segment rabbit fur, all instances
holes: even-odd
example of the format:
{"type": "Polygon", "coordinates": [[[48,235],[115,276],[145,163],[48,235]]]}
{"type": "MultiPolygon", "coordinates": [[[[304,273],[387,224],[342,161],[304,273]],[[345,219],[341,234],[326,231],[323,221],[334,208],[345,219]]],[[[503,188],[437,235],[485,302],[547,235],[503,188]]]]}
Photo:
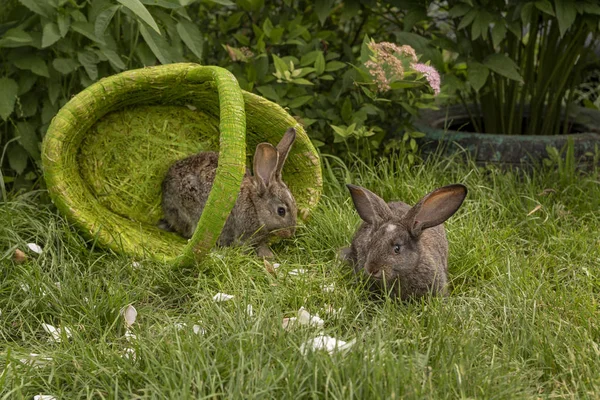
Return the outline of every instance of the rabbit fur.
{"type": "MultiPolygon", "coordinates": [[[[274,256],[268,246],[268,241],[272,234],[286,238],[294,236],[297,218],[297,207],[293,195],[282,179],[282,170],[296,136],[295,128],[289,128],[276,147],[268,143],[261,143],[257,146],[253,160],[253,175],[247,170],[242,182],[240,192],[234,207],[227,220],[218,240],[219,246],[229,246],[245,242],[254,246],[258,256],[267,257],[274,256]]],[[[188,239],[195,231],[215,178],[218,161],[218,152],[201,152],[177,162],[169,169],[162,185],[162,206],[165,218],[158,224],[161,228],[177,232],[188,239]]]]}
{"type": "Polygon", "coordinates": [[[441,187],[424,196],[414,207],[400,201],[386,203],[383,199],[365,188],[349,184],[348,187],[356,209],[363,222],[355,234],[350,247],[341,250],[341,257],[352,264],[356,273],[364,273],[370,277],[373,289],[386,289],[392,297],[399,297],[403,300],[422,297],[428,294],[447,296],[447,278],[448,243],[443,222],[453,215],[460,207],[467,194],[467,189],[464,185],[458,184],[441,187]]]}

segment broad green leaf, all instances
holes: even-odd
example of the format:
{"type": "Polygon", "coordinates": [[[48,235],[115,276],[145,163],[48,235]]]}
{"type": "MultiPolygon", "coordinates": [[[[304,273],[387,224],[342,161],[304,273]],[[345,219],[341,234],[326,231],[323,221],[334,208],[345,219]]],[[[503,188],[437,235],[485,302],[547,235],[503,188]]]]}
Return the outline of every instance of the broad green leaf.
{"type": "Polygon", "coordinates": [[[40,160],[39,139],[36,133],[34,124],[30,122],[20,122],[16,124],[16,134],[20,136],[19,141],[22,146],[33,159],[37,161],[40,160]]]}
{"type": "Polygon", "coordinates": [[[469,26],[475,19],[478,15],[479,11],[475,9],[472,9],[463,17],[457,29],[460,30],[465,28],[469,26]]]}
{"type": "Polygon", "coordinates": [[[101,38],[103,37],[105,32],[116,12],[120,6],[115,5],[103,11],[98,15],[94,24],[94,32],[96,37],[101,38]]]}
{"type": "Polygon", "coordinates": [[[60,81],[56,79],[51,79],[48,83],[48,96],[52,104],[56,104],[58,98],[61,94],[62,88],[60,81]]]}
{"type": "Polygon", "coordinates": [[[67,58],[55,58],[52,63],[53,67],[59,72],[64,75],[68,75],[74,71],[79,67],[79,63],[73,59],[67,58]]]}
{"type": "Polygon", "coordinates": [[[327,75],[323,75],[319,76],[319,79],[324,80],[330,81],[335,79],[334,78],[334,77],[330,75],[326,74],[327,75]]]}
{"type": "Polygon", "coordinates": [[[143,66],[151,66],[156,64],[156,58],[154,54],[147,44],[142,42],[143,43],[139,43],[135,50],[135,54],[143,66]]]}
{"type": "Polygon", "coordinates": [[[303,55],[302,56],[300,62],[300,66],[307,66],[313,64],[319,54],[322,54],[322,52],[318,50],[317,50],[309,52],[303,55]]]}
{"type": "Polygon", "coordinates": [[[505,55],[503,54],[490,54],[482,63],[489,68],[489,69],[498,74],[508,78],[520,82],[524,82],[518,71],[518,68],[514,61],[505,55]]]}
{"type": "Polygon", "coordinates": [[[139,24],[139,28],[140,32],[146,43],[161,63],[162,64],[167,64],[171,63],[169,56],[168,44],[165,39],[158,34],[154,31],[148,31],[143,24],[139,24]]]}
{"type": "Polygon", "coordinates": [[[418,9],[413,9],[407,12],[407,13],[403,20],[404,24],[403,31],[407,32],[411,31],[416,24],[421,21],[425,21],[427,18],[427,14],[425,10],[420,8],[418,9]]]}
{"type": "Polygon", "coordinates": [[[351,96],[347,96],[344,101],[341,109],[340,114],[344,122],[348,123],[351,122],[353,111],[352,103],[350,97],[351,96]]]}
{"type": "Polygon", "coordinates": [[[330,72],[336,71],[343,68],[347,66],[346,63],[338,61],[331,61],[326,63],[325,71],[330,72]]]}
{"type": "Polygon", "coordinates": [[[186,21],[181,21],[177,23],[177,30],[182,40],[185,44],[200,61],[202,59],[203,41],[201,33],[197,26],[193,23],[186,21]]]}
{"type": "Polygon", "coordinates": [[[600,15],[600,5],[591,3],[585,3],[581,4],[581,6],[583,9],[584,13],[592,14],[596,15],[600,15]]]}
{"type": "Polygon", "coordinates": [[[14,106],[19,88],[17,82],[12,79],[3,76],[0,80],[0,86],[3,90],[0,90],[0,116],[5,122],[14,110],[14,106]]]}
{"type": "Polygon", "coordinates": [[[53,105],[49,99],[45,99],[43,102],[41,117],[42,124],[46,124],[50,122],[52,118],[56,115],[58,109],[57,107],[53,105]]]}
{"type": "Polygon", "coordinates": [[[42,48],[48,47],[57,42],[61,37],[57,23],[49,22],[44,25],[43,31],[42,42],[42,48]]]}
{"type": "Polygon", "coordinates": [[[2,40],[9,40],[16,43],[28,43],[32,41],[32,38],[30,34],[18,28],[14,28],[6,31],[2,36],[2,40]]]}
{"type": "Polygon", "coordinates": [[[57,18],[57,22],[59,30],[61,37],[65,37],[69,30],[71,23],[71,19],[69,15],[67,15],[59,14],[57,18]]]}
{"type": "Polygon", "coordinates": [[[456,18],[461,17],[468,13],[468,12],[472,10],[473,7],[463,3],[456,5],[450,9],[448,13],[452,18],[456,18]]]}
{"type": "Polygon", "coordinates": [[[288,65],[281,58],[274,54],[272,56],[274,64],[276,71],[282,75],[285,73],[283,72],[289,71],[288,65]]]}
{"type": "Polygon", "coordinates": [[[558,20],[558,24],[560,32],[561,38],[568,29],[572,26],[575,21],[577,12],[574,2],[571,0],[555,0],[555,5],[556,17],[558,20]]]}
{"type": "Polygon", "coordinates": [[[47,18],[50,18],[54,11],[49,1],[45,0],[19,0],[19,2],[29,9],[35,13],[43,16],[47,18]]]}
{"type": "Polygon", "coordinates": [[[551,2],[548,0],[539,0],[535,2],[535,7],[539,10],[549,15],[554,16],[556,16],[555,15],[551,2]]]}
{"type": "MultiPolygon", "coordinates": [[[[138,0],[116,0],[121,4],[129,9],[137,16],[142,20],[148,24],[154,31],[160,35],[160,30],[153,17],[142,3],[138,0]]],[[[153,46],[149,45],[151,48],[153,46]]]]}
{"type": "Polygon", "coordinates": [[[420,55],[420,62],[430,61],[435,68],[439,70],[444,70],[444,61],[441,52],[430,45],[431,41],[420,35],[409,32],[396,32],[397,43],[409,45],[414,48],[417,54],[420,55]]]}
{"type": "Polygon", "coordinates": [[[478,92],[484,85],[488,77],[489,73],[489,69],[485,66],[480,63],[476,62],[468,62],[468,82],[470,83],[474,90],[478,92]]]}
{"type": "Polygon", "coordinates": [[[28,56],[18,58],[13,61],[13,64],[18,68],[24,70],[29,70],[38,75],[46,77],[49,77],[49,72],[48,68],[46,64],[42,58],[34,55],[26,55],[28,56]]]}
{"type": "Polygon", "coordinates": [[[110,49],[104,47],[100,49],[101,53],[106,57],[113,67],[117,70],[122,70],[126,69],[126,65],[125,64],[120,57],[116,52],[110,49]]]}
{"type": "Polygon", "coordinates": [[[502,41],[503,40],[505,39],[507,31],[506,27],[503,21],[497,21],[492,30],[491,34],[493,45],[494,47],[498,47],[502,41]]]}
{"type": "Polygon", "coordinates": [[[163,7],[161,8],[174,9],[182,8],[183,5],[181,4],[179,0],[141,0],[141,2],[145,5],[163,7]]]}
{"type": "Polygon", "coordinates": [[[98,67],[97,69],[98,57],[93,52],[89,51],[82,52],[78,52],[77,55],[78,60],[84,68],[90,79],[93,81],[97,80],[98,76],[98,67]]]}
{"type": "Polygon", "coordinates": [[[271,85],[266,85],[262,86],[259,86],[255,88],[264,96],[268,99],[271,100],[278,102],[280,101],[280,97],[279,96],[271,85]]]}
{"type": "Polygon", "coordinates": [[[302,78],[294,78],[296,79],[292,79],[292,82],[297,84],[304,85],[314,85],[314,84],[306,79],[302,78]]]}
{"type": "Polygon", "coordinates": [[[14,142],[9,145],[8,154],[9,166],[19,175],[23,173],[27,165],[28,155],[26,151],[22,146],[14,142]]]}
{"type": "Polygon", "coordinates": [[[531,20],[531,16],[534,8],[534,4],[532,3],[525,3],[521,9],[521,13],[520,15],[523,26],[527,26],[530,22],[531,20]]]}
{"type": "Polygon", "coordinates": [[[320,0],[314,2],[315,12],[322,26],[324,24],[332,9],[335,1],[333,0],[320,0]]]}
{"type": "Polygon", "coordinates": [[[19,89],[16,95],[20,96],[30,91],[31,89],[38,80],[38,76],[32,73],[24,72],[19,74],[19,78],[18,83],[19,89]]]}
{"type": "Polygon", "coordinates": [[[305,96],[296,97],[288,103],[288,107],[292,108],[296,108],[300,107],[308,102],[312,99],[313,99],[313,96],[309,95],[305,95],[305,96]]]}
{"type": "Polygon", "coordinates": [[[72,22],[72,30],[73,30],[93,41],[104,45],[105,43],[102,38],[96,36],[94,32],[94,27],[91,23],[79,21],[72,22]]]}
{"type": "Polygon", "coordinates": [[[229,6],[234,6],[235,4],[233,1],[229,0],[206,0],[206,1],[222,5],[229,6]]]}
{"type": "Polygon", "coordinates": [[[262,26],[263,31],[268,38],[270,38],[272,30],[273,30],[273,25],[269,18],[268,19],[267,17],[262,26]]]}
{"type": "Polygon", "coordinates": [[[325,63],[325,59],[323,53],[324,52],[319,52],[316,57],[314,65],[316,75],[321,75],[324,73],[326,64],[325,63]]]}
{"type": "Polygon", "coordinates": [[[284,32],[285,32],[285,29],[281,27],[275,27],[271,32],[270,38],[272,42],[277,44],[278,43],[280,42],[284,32]]]}

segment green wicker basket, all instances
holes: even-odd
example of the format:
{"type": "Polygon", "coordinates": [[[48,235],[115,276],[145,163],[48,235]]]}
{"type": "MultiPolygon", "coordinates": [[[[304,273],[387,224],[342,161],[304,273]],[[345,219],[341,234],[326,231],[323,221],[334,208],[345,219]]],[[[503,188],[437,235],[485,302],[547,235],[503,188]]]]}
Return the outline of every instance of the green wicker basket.
{"type": "Polygon", "coordinates": [[[42,157],[45,178],[50,195],[59,210],[97,243],[120,253],[178,264],[186,264],[200,259],[214,245],[237,198],[246,166],[257,144],[264,141],[276,144],[290,125],[297,129],[297,138],[284,168],[283,177],[297,200],[300,220],[305,220],[318,202],[322,191],[322,174],[318,155],[302,127],[281,107],[261,97],[241,90],[234,76],[226,70],[218,67],[182,63],[127,71],[101,80],[82,91],[63,107],[52,121],[43,142],[42,157]],[[219,165],[213,187],[195,233],[189,242],[176,234],[159,230],[156,225],[161,216],[161,184],[168,168],[174,161],[203,150],[219,150],[219,165]]]}

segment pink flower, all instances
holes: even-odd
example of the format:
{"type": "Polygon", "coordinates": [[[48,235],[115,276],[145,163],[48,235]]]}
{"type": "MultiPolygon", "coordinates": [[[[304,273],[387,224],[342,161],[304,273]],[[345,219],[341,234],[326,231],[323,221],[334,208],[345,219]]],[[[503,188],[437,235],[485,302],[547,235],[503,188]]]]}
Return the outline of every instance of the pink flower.
{"type": "Polygon", "coordinates": [[[372,42],[368,46],[374,54],[371,60],[366,62],[365,66],[375,81],[378,91],[383,92],[390,90],[390,83],[391,79],[389,79],[386,72],[386,68],[390,71],[391,75],[401,79],[404,75],[404,66],[402,60],[396,55],[407,56],[411,59],[413,63],[417,63],[417,57],[414,49],[407,45],[399,46],[393,43],[387,42],[382,42],[378,43],[372,42]]]}
{"type": "Polygon", "coordinates": [[[440,87],[441,81],[440,76],[437,70],[433,67],[425,64],[419,63],[411,63],[411,68],[420,73],[424,75],[428,82],[430,86],[433,90],[435,95],[438,95],[440,92],[440,87]]]}

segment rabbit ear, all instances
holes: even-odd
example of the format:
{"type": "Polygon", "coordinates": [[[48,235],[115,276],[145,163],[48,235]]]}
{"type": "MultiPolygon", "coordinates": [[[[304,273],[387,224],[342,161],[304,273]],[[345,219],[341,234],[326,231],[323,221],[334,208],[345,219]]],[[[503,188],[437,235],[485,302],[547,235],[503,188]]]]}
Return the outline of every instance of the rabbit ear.
{"type": "Polygon", "coordinates": [[[349,189],[356,209],[362,220],[368,223],[373,224],[379,221],[390,219],[392,215],[390,208],[384,200],[372,192],[364,188],[355,185],[347,184],[348,189],[349,189]]]}
{"type": "Polygon", "coordinates": [[[435,190],[424,197],[412,208],[407,213],[404,218],[410,234],[414,237],[418,237],[424,229],[436,226],[444,222],[456,212],[460,208],[467,193],[467,187],[461,184],[453,184],[435,190]]]}
{"type": "Polygon", "coordinates": [[[269,184],[272,180],[277,166],[278,158],[278,153],[274,146],[268,143],[260,143],[256,149],[253,162],[254,164],[254,174],[260,190],[263,191],[269,184]]]}
{"type": "Polygon", "coordinates": [[[283,167],[288,155],[295,140],[296,136],[296,130],[292,127],[287,130],[278,144],[277,144],[276,148],[279,155],[276,172],[276,177],[281,180],[281,175],[283,167]]]}

